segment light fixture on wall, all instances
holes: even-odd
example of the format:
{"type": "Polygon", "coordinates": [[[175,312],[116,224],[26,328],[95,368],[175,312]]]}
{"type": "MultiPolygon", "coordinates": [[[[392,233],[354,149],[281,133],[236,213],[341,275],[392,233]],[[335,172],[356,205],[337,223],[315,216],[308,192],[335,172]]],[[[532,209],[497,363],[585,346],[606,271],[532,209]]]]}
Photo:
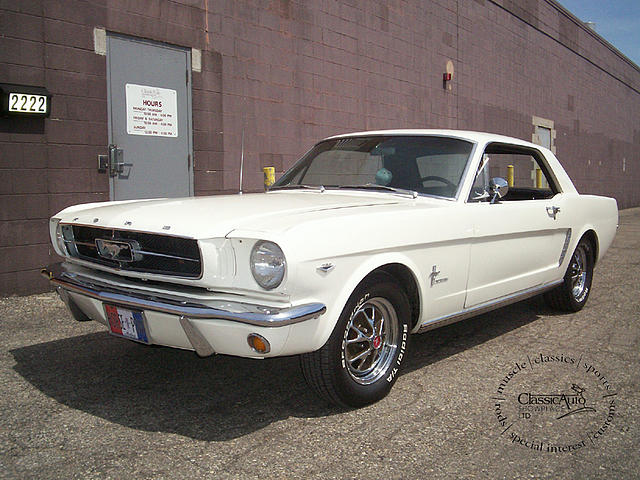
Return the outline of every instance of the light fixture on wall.
{"type": "Polygon", "coordinates": [[[445,72],[443,74],[443,88],[446,90],[452,90],[452,86],[451,83],[453,78],[454,72],[454,68],[452,60],[448,60],[445,68],[445,72]]]}

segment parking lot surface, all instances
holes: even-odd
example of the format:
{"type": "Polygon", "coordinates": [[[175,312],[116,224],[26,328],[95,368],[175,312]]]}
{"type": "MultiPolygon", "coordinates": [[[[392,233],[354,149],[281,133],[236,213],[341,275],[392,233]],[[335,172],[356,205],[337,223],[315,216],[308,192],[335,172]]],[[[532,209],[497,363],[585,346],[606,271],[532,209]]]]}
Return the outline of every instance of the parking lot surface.
{"type": "Polygon", "coordinates": [[[619,232],[612,247],[596,268],[591,296],[583,312],[559,315],[537,298],[411,338],[410,358],[390,395],[379,403],[357,410],[334,409],[315,397],[306,385],[295,357],[260,361],[221,356],[201,359],[191,352],[144,346],[110,336],[101,324],[75,322],[54,293],[0,299],[0,478],[364,478],[639,478],[640,425],[637,417],[640,405],[640,208],[621,211],[619,232]],[[561,415],[544,412],[543,398],[562,398],[561,415]]]}

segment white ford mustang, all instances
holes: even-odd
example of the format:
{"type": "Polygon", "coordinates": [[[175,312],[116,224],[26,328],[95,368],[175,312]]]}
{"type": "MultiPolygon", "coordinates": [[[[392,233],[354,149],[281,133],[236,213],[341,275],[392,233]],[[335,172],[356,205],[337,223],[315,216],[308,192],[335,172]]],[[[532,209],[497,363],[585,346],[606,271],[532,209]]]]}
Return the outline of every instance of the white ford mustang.
{"type": "Polygon", "coordinates": [[[188,349],[206,357],[216,353],[256,358],[300,354],[303,372],[310,385],[327,400],[343,406],[363,406],[387,395],[407,354],[409,336],[543,293],[552,306],[569,311],[581,310],[589,295],[594,267],[614,239],[618,217],[615,199],[579,194],[552,151],[521,140],[484,133],[434,130],[398,130],[357,133],[332,137],[319,142],[266,193],[225,196],[98,203],[70,207],[51,218],[50,229],[53,247],[66,261],[43,270],[78,321],[93,319],[106,325],[112,334],[139,342],[188,349]]]}

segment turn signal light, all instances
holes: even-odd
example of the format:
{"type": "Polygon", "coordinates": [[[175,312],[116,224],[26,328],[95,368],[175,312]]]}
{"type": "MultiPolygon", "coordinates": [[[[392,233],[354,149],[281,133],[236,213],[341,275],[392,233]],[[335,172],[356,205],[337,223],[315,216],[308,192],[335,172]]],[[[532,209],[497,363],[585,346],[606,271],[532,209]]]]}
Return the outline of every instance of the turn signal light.
{"type": "Polygon", "coordinates": [[[265,338],[257,334],[253,333],[248,335],[247,340],[248,344],[251,348],[253,350],[261,354],[265,354],[270,352],[270,344],[265,338]]]}

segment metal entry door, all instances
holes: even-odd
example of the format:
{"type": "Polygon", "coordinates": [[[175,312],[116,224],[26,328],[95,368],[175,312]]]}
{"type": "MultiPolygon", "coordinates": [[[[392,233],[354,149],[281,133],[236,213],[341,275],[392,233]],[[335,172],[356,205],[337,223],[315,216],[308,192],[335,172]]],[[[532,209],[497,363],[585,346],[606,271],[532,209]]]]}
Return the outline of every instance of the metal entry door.
{"type": "Polygon", "coordinates": [[[148,198],[189,196],[193,194],[193,178],[191,164],[192,147],[190,77],[190,50],[110,34],[107,38],[108,91],[109,97],[109,157],[110,193],[111,199],[118,200],[148,198]]]}

